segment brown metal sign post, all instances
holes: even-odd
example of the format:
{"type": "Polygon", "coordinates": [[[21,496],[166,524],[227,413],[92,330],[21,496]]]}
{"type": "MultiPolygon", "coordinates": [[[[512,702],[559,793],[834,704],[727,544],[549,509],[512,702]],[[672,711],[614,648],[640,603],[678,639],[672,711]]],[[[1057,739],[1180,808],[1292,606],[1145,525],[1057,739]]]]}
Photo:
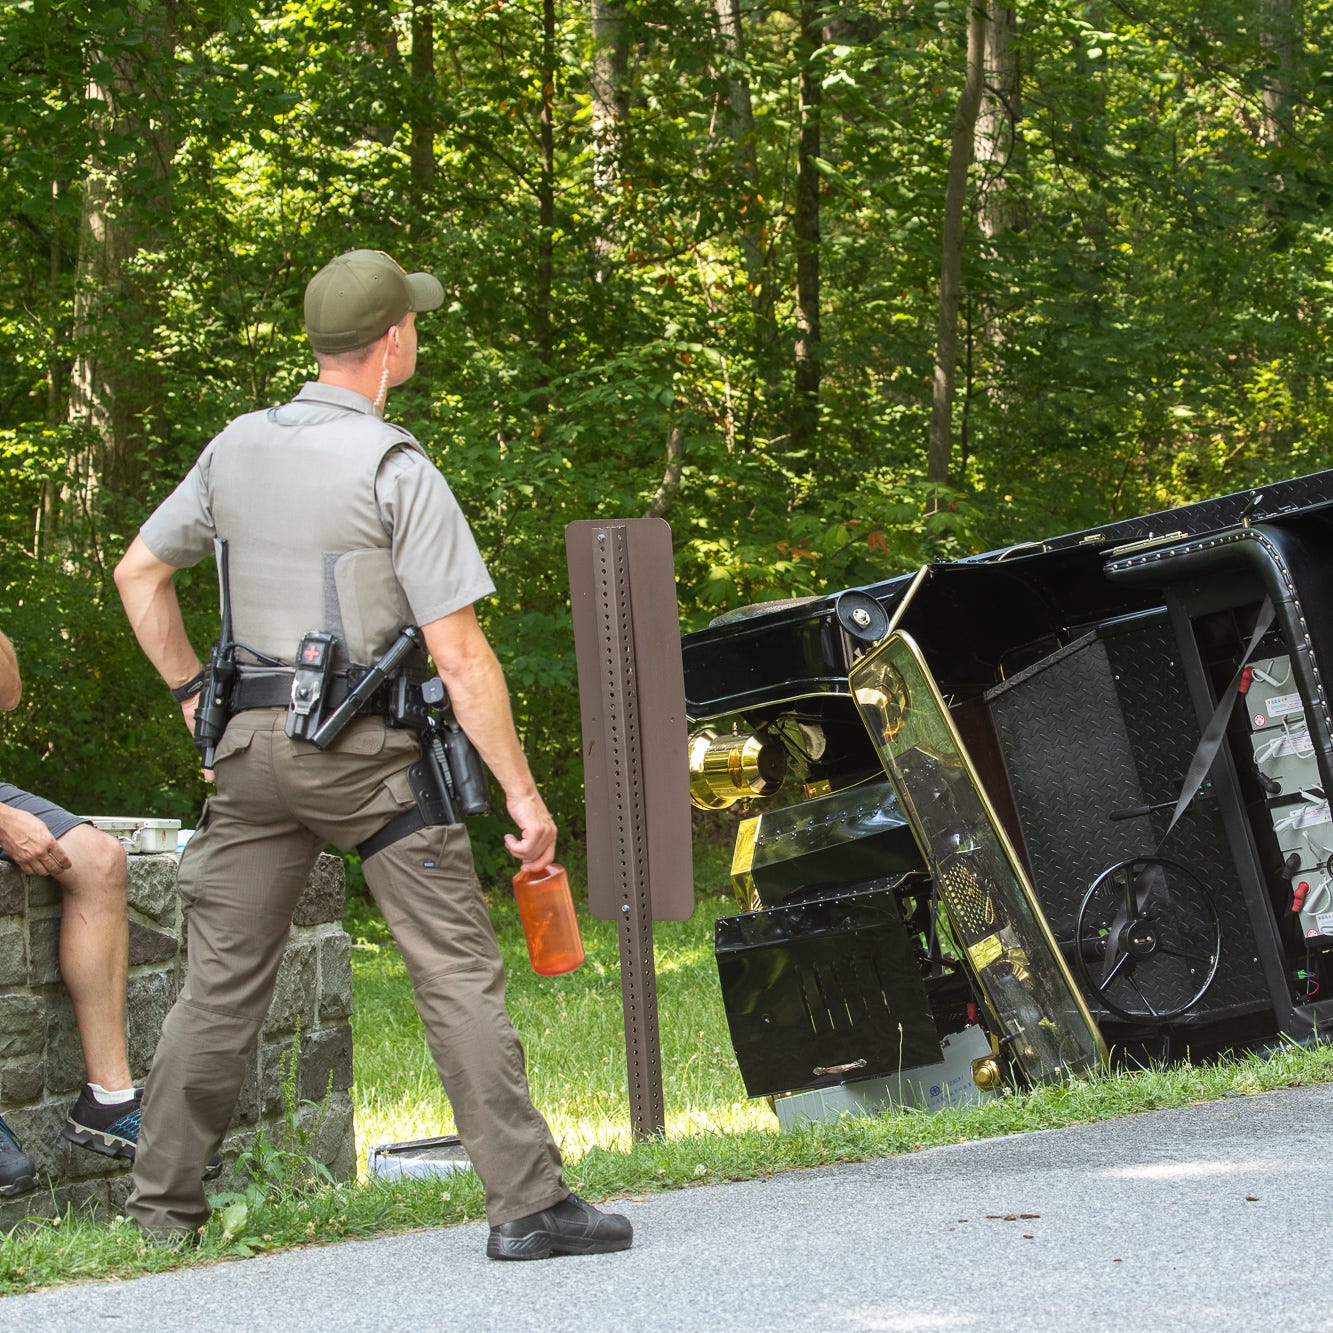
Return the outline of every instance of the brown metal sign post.
{"type": "Polygon", "coordinates": [[[653,920],[688,920],[694,905],[683,667],[669,526],[661,519],[581,520],[566,527],[566,545],[581,703],[590,910],[595,918],[618,922],[631,1122],[636,1139],[663,1134],[665,1127],[652,931],[653,920]]]}

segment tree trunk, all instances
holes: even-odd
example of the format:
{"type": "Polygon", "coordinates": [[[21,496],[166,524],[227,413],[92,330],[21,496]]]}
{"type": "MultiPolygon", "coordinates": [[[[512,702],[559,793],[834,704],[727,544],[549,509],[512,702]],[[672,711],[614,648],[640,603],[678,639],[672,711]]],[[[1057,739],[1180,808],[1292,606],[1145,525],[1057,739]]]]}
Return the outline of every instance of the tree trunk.
{"type": "Polygon", "coordinates": [[[927,459],[927,481],[941,485],[949,483],[952,439],[952,415],[958,344],[958,324],[961,290],[962,245],[968,173],[972,157],[975,127],[982,94],[987,18],[980,6],[969,5],[965,84],[957,106],[952,133],[944,213],[936,360],[933,379],[932,406],[927,459]]]}
{"type": "Polygon", "coordinates": [[[794,228],[796,256],[796,338],[794,373],[794,399],[791,426],[792,447],[796,452],[806,447],[817,433],[821,374],[820,323],[820,181],[817,163],[821,152],[822,83],[815,62],[821,34],[819,12],[812,0],[803,0],[798,9],[800,26],[797,42],[800,111],[794,228]]]}
{"type": "Polygon", "coordinates": [[[1260,7],[1263,46],[1271,63],[1264,85],[1263,95],[1264,117],[1263,139],[1269,145],[1278,143],[1290,129],[1290,110],[1295,82],[1299,20],[1292,0],[1262,0],[1260,7]]]}
{"type": "Polygon", "coordinates": [[[590,84],[594,191],[603,206],[613,201],[618,191],[622,168],[621,155],[622,138],[629,111],[627,79],[628,63],[625,9],[617,0],[591,0],[592,63],[590,84]]]}
{"type": "Polygon", "coordinates": [[[410,170],[416,198],[420,200],[428,194],[435,175],[435,131],[431,105],[435,76],[434,21],[432,0],[414,0],[412,11],[412,37],[410,119],[410,170]]]}
{"type": "Polygon", "coordinates": [[[1022,117],[1021,68],[1014,42],[1016,19],[1012,4],[992,3],[986,29],[983,85],[974,138],[974,152],[979,168],[976,213],[982,234],[990,240],[1022,224],[1023,207],[1008,188],[1007,176],[1021,147],[1018,127],[1022,117]]]}
{"type": "Polygon", "coordinates": [[[764,202],[756,148],[757,140],[749,78],[745,65],[745,39],[739,0],[710,0],[723,64],[722,73],[727,89],[727,130],[733,146],[732,169],[734,188],[741,202],[742,221],[736,238],[744,266],[753,327],[755,358],[770,406],[776,410],[782,375],[777,349],[779,341],[774,311],[767,229],[767,209],[764,202]]]}
{"type": "Polygon", "coordinates": [[[538,361],[545,367],[549,364],[553,318],[555,195],[554,105],[556,66],[556,17],[554,0],[542,0],[541,100],[539,129],[540,145],[540,170],[538,184],[539,225],[537,279],[534,322],[538,361]]]}
{"type": "Polygon", "coordinates": [[[74,307],[74,360],[68,413],[71,424],[82,429],[84,443],[75,455],[62,501],[62,538],[72,537],[79,513],[91,521],[106,496],[128,495],[138,490],[146,449],[163,409],[161,377],[154,351],[163,304],[152,275],[137,272],[132,260],[161,246],[160,210],[166,205],[175,147],[164,126],[170,118],[150,111],[154,97],[166,100],[156,81],[169,78],[174,40],[170,5],[143,9],[145,40],[131,55],[119,54],[94,63],[100,74],[90,82],[87,94],[105,151],[88,166],[82,193],[74,307]],[[110,146],[129,142],[138,146],[132,158],[110,146]],[[145,188],[145,176],[159,182],[156,190],[145,188]],[[137,109],[133,114],[121,106],[123,100],[137,109]],[[124,183],[137,177],[133,192],[124,183]]]}

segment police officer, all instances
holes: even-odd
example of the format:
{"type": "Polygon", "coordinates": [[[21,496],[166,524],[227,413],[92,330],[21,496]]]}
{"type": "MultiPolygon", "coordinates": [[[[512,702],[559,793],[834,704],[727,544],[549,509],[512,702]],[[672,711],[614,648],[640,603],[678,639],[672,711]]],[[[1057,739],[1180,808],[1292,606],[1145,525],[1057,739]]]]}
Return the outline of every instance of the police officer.
{"type": "Polygon", "coordinates": [[[381,417],[387,392],[415,372],[418,314],[440,306],[444,290],[429,273],[406,273],[383,252],[354,249],[313,276],[305,293],[305,326],[320,372],[289,404],[237,418],[213,439],[175,492],[151,515],[115,570],[117,583],[134,635],[193,723],[203,672],[185,633],[172,579],[226,541],[239,669],[230,718],[215,751],[216,789],[182,858],[178,886],[189,920],[188,978],[164,1026],[143,1099],[143,1123],[128,1211],[148,1234],[165,1241],[184,1240],[208,1219],[200,1169],[223,1137],[239,1095],[248,1055],[266,1015],[296,902],[322,847],[363,848],[365,878],[402,951],[426,1034],[466,1149],[485,1187],[492,1259],[523,1259],[624,1249],[632,1242],[629,1222],[571,1196],[549,1128],[530,1101],[521,1047],[504,1007],[501,961],[461,823],[419,827],[385,842],[384,830],[411,826],[415,802],[409,771],[419,758],[418,736],[368,712],[354,718],[327,748],[318,748],[287,724],[298,645],[315,628],[331,643],[330,707],[351,688],[346,668],[375,664],[407,625],[417,624],[460,723],[501,787],[518,833],[506,835],[506,847],[524,869],[541,869],[554,857],[556,828],[535,785],[514,727],[503,672],[475,617],[474,603],[495,590],[451,490],[409,433],[381,417]]]}

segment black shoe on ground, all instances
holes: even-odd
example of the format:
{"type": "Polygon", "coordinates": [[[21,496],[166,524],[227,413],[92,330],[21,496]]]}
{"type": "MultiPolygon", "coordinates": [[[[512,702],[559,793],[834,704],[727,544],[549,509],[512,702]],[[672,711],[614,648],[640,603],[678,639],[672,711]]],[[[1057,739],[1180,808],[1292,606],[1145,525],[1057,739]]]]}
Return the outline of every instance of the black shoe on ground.
{"type": "Polygon", "coordinates": [[[36,1185],[36,1172],[33,1162],[22,1150],[18,1140],[4,1121],[0,1118],[0,1196],[14,1195],[32,1188],[36,1185]]]}
{"type": "Polygon", "coordinates": [[[500,1260],[536,1260],[558,1255],[593,1254],[613,1252],[629,1248],[632,1242],[632,1228],[628,1219],[621,1215],[602,1212],[573,1194],[548,1209],[490,1228],[486,1251],[489,1258],[500,1260]]]}
{"type": "MultiPolygon", "coordinates": [[[[89,1085],[85,1085],[68,1115],[62,1135],[72,1143],[102,1154],[132,1161],[135,1156],[140,1127],[142,1093],[137,1091],[132,1099],[111,1105],[100,1104],[89,1085]]],[[[204,1181],[212,1180],[220,1174],[222,1165],[220,1154],[215,1153],[206,1164],[203,1174],[204,1181]]]]}

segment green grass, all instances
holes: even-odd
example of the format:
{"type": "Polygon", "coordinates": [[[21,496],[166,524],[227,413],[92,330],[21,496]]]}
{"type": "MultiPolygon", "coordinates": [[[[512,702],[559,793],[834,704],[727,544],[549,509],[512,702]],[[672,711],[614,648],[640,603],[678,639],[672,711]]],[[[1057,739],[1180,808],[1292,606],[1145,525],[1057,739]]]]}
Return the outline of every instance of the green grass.
{"type": "MultiPolygon", "coordinates": [[[[533,974],[511,898],[494,900],[491,910],[505,961],[508,1007],[526,1048],[533,1100],[546,1116],[566,1155],[575,1159],[594,1148],[624,1152],[632,1147],[627,1087],[618,941],[613,923],[581,918],[587,960],[576,972],[552,979],[533,974]]],[[[775,1129],[777,1121],[765,1102],[747,1100],[732,1051],[712,953],[712,923],[719,913],[734,910],[733,900],[714,897],[700,902],[690,922],[657,924],[653,935],[667,1136],[775,1129]]],[[[357,911],[349,925],[357,945],[354,955],[354,1071],[359,1163],[364,1171],[368,1149],[376,1144],[452,1131],[452,1116],[424,1041],[399,957],[374,911],[357,911]]]]}
{"type": "MultiPolygon", "coordinates": [[[[781,1171],[892,1156],[933,1146],[1102,1120],[1158,1109],[1333,1080],[1333,1045],[1307,1050],[1289,1044],[1267,1059],[1251,1056],[1149,1072],[1110,1074],[1000,1097],[980,1106],[934,1114],[906,1111],[808,1126],[783,1134],[766,1101],[747,1099],[732,1054],[712,956],[712,922],[733,907],[728,898],[703,897],[691,922],[658,924],[654,933],[667,1133],[663,1139],[635,1143],[630,1130],[617,941],[610,924],[584,920],[586,964],[565,978],[540,978],[531,973],[512,902],[498,900],[491,906],[507,967],[511,1013],[527,1047],[532,1092],[567,1154],[567,1177],[577,1191],[595,1200],[768,1175],[781,1171]]],[[[485,1214],[480,1186],[470,1172],[438,1181],[365,1179],[365,1154],[375,1144],[448,1132],[453,1124],[424,1042],[400,960],[376,914],[355,902],[348,921],[354,940],[355,1099],[361,1174],[356,1184],[309,1188],[299,1161],[278,1162],[247,1199],[226,1199],[214,1214],[199,1251],[186,1255],[150,1249],[124,1218],[107,1224],[73,1212],[54,1220],[32,1220],[0,1238],[0,1295],[71,1281],[134,1275],[300,1245],[479,1219],[485,1214]]]]}

